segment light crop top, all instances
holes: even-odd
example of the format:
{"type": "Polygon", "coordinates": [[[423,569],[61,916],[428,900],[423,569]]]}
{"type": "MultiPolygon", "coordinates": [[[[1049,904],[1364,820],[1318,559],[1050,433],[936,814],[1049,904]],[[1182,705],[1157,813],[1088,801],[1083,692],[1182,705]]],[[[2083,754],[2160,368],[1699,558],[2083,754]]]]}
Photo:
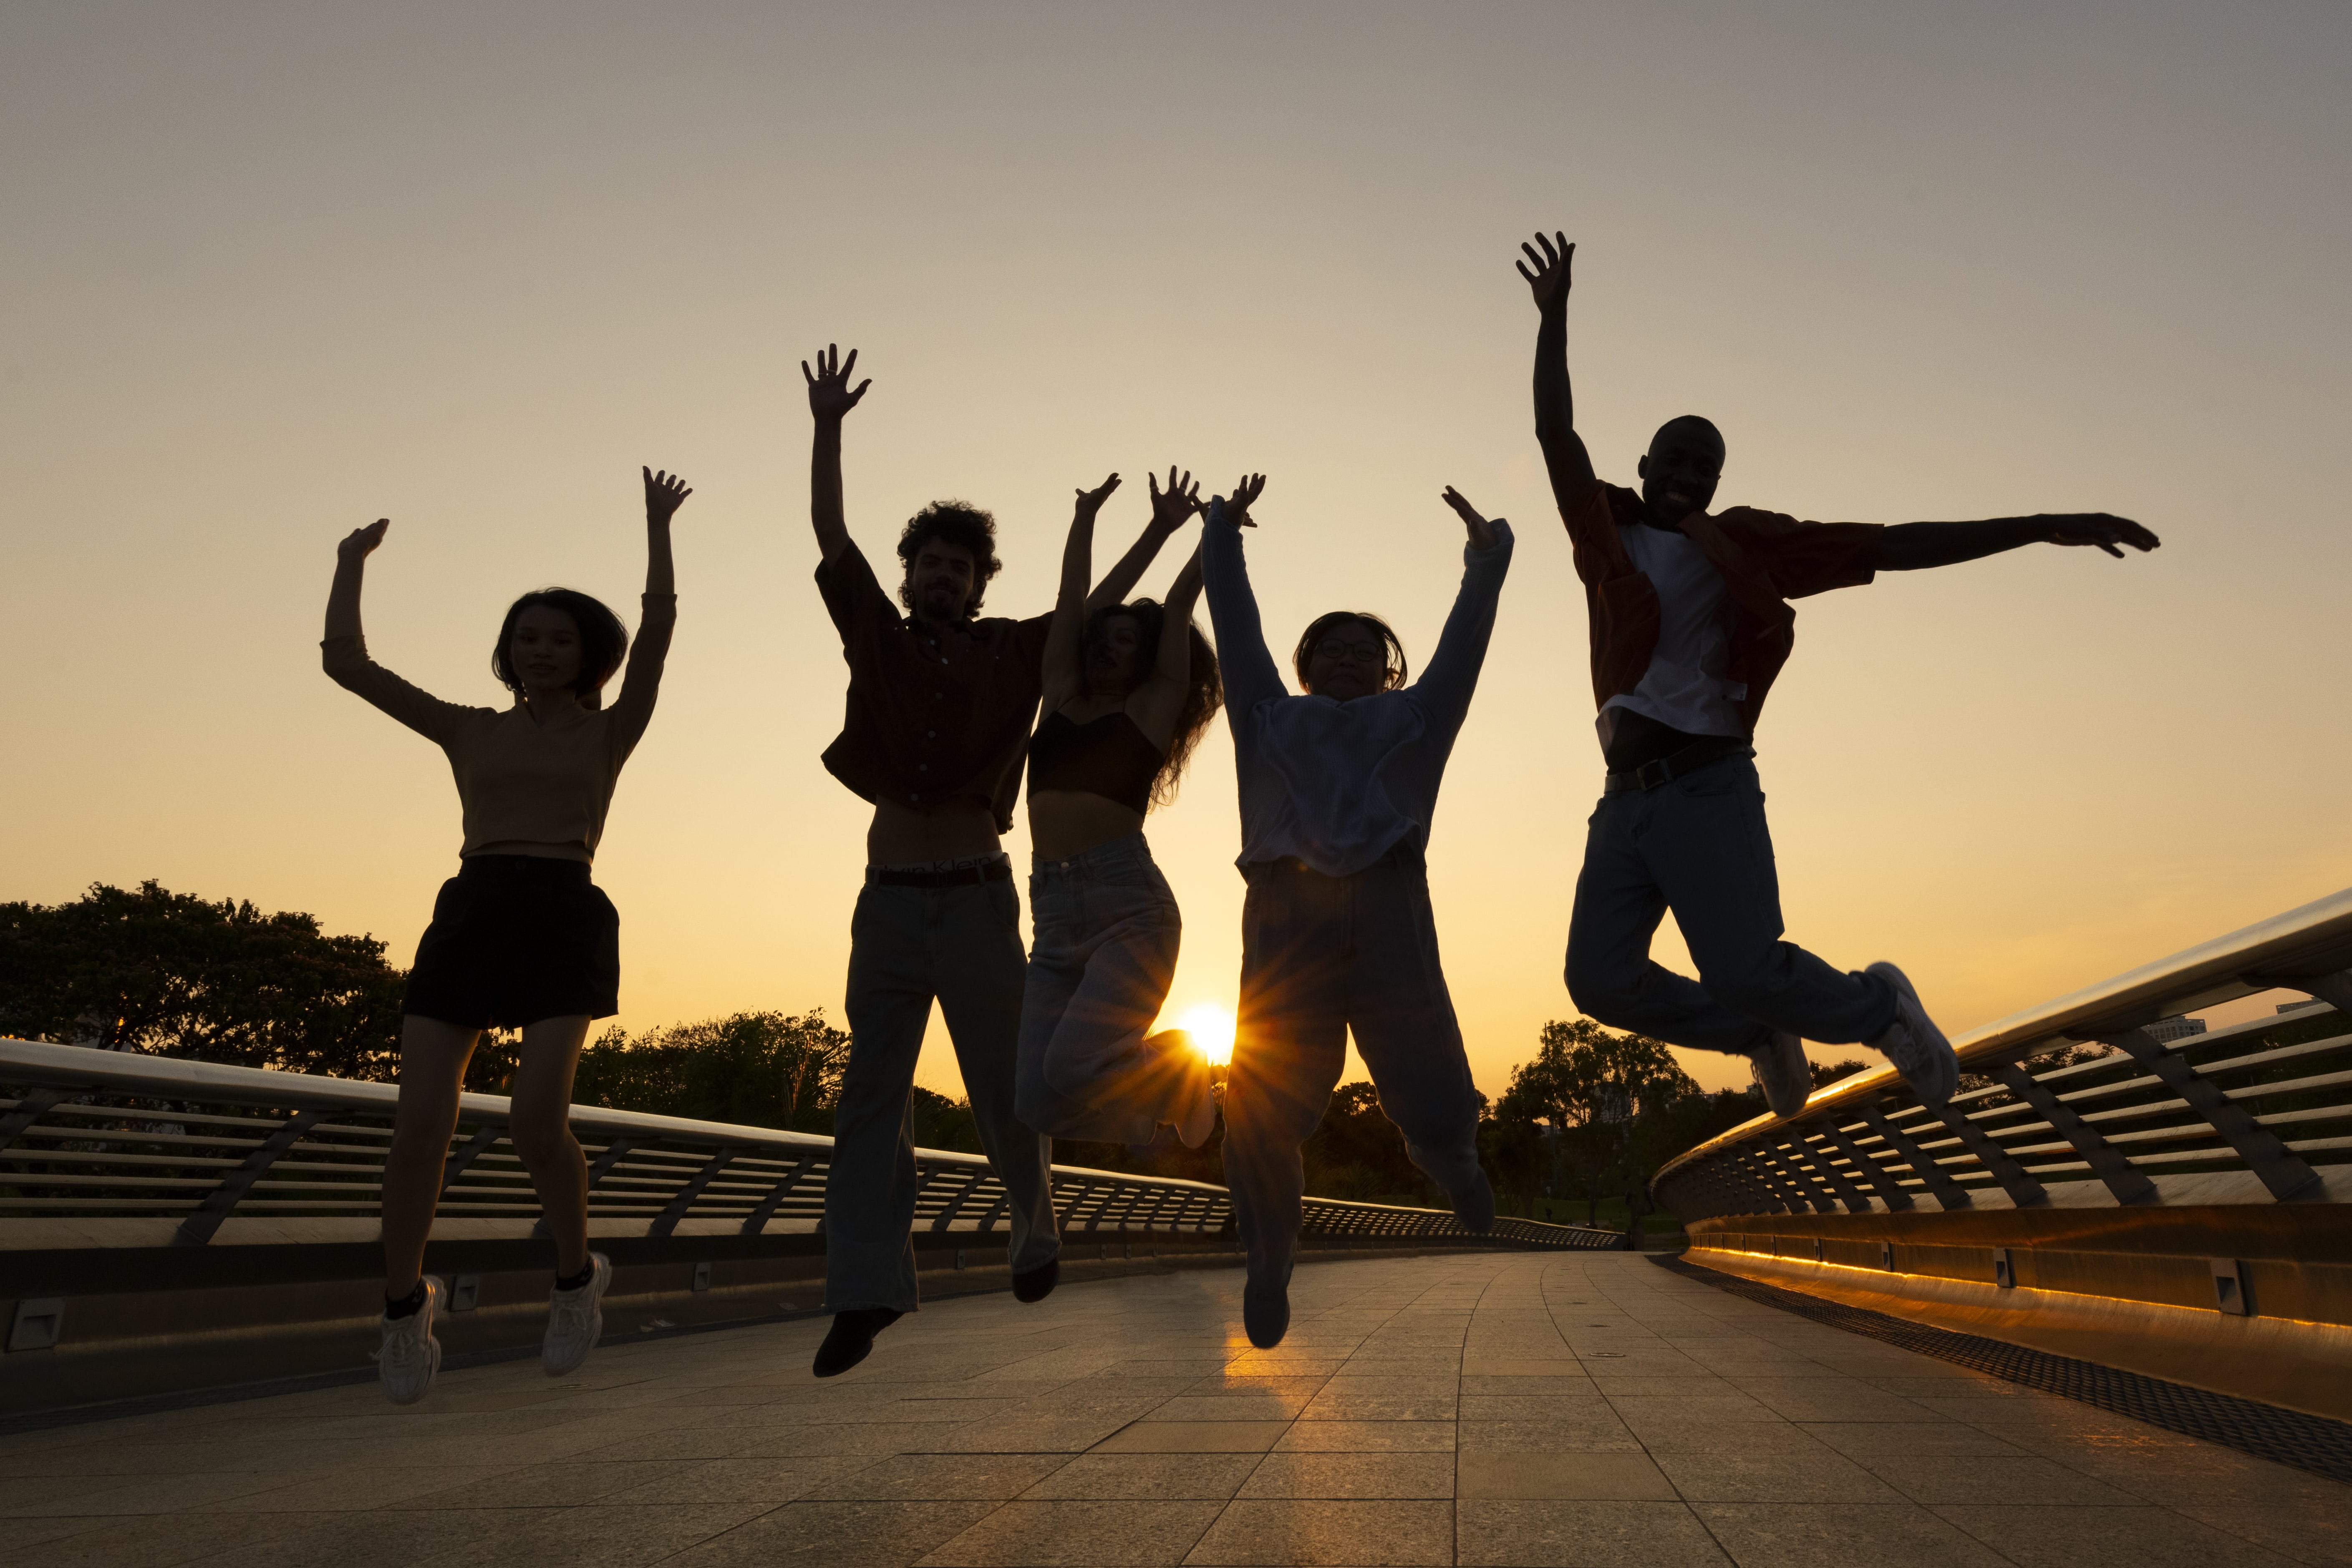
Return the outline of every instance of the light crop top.
{"type": "Polygon", "coordinates": [[[620,770],[648,725],[676,620],[676,596],[646,595],[618,697],[608,709],[572,708],[542,723],[520,700],[504,710],[452,704],[432,696],[373,661],[361,637],[325,639],[321,645],[324,671],[340,685],[441,747],[448,758],[463,806],[463,855],[494,852],[538,853],[585,862],[593,860],[620,770]]]}
{"type": "Polygon", "coordinates": [[[1029,790],[1032,800],[1039,790],[1068,790],[1095,794],[1141,815],[1147,814],[1152,787],[1166,759],[1125,711],[1117,711],[1082,725],[1056,710],[1039,725],[1030,743],[1029,790]]]}

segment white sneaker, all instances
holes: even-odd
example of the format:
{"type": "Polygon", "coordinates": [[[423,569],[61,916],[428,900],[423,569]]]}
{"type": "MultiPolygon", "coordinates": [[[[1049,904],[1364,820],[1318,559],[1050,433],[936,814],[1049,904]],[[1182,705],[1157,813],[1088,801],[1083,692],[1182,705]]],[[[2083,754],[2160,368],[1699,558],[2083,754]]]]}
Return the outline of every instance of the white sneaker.
{"type": "Polygon", "coordinates": [[[380,1378],[391,1404],[405,1406],[420,1401],[430,1390],[442,1360],[442,1350],[431,1329],[446,1293],[441,1279],[426,1275],[423,1279],[426,1298],[421,1309],[405,1318],[382,1320],[382,1343],[378,1355],[380,1378]]]}
{"type": "Polygon", "coordinates": [[[1893,963],[1881,962],[1869,965],[1865,972],[1888,981],[1895,989],[1898,1009],[1895,1022],[1870,1046],[1888,1057],[1922,1102],[1934,1107],[1948,1103],[1959,1086],[1957,1055],[1946,1036],[1927,1015],[1908,978],[1893,963]]]}
{"type": "Polygon", "coordinates": [[[603,1321],[599,1303],[612,1279],[612,1267],[605,1254],[590,1253],[593,1274],[588,1283],[572,1289],[556,1289],[551,1292],[549,1320],[542,1348],[542,1369],[551,1377],[565,1376],[583,1364],[600,1339],[603,1321]]]}
{"type": "Polygon", "coordinates": [[[1803,1112],[1813,1088],[1810,1065],[1799,1036],[1775,1029],[1769,1043],[1750,1054],[1751,1073],[1772,1113],[1781,1117],[1792,1117],[1803,1112]]]}

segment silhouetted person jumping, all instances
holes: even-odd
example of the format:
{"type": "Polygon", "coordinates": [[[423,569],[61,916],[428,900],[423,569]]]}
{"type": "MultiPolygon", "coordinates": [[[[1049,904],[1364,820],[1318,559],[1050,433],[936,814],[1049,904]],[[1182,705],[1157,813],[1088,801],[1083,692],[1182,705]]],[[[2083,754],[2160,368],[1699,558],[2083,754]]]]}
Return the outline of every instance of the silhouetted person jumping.
{"type": "MultiPolygon", "coordinates": [[[[1099,508],[1119,482],[1115,473],[1097,489],[1078,493],[1044,661],[1044,716],[1030,743],[1028,797],[1034,857],[1030,885],[1034,939],[1025,982],[1015,1109],[1023,1123],[1055,1137],[1143,1144],[1171,1123],[1187,1147],[1200,1147],[1214,1127],[1209,1063],[1182,1036],[1170,1032],[1147,1047],[1144,1037],[1166,1000],[1180,952],[1181,915],[1142,833],[1147,813],[1172,798],[1189,758],[1223,701],[1217,659],[1191,616],[1202,585],[1198,550],[1179,574],[1164,605],[1147,599],[1087,609],[1094,525],[1099,508]]],[[[1197,485],[1171,467],[1166,492],[1151,480],[1152,528],[1164,541],[1198,511],[1197,485]]]]}
{"type": "MultiPolygon", "coordinates": [[[[908,1112],[913,1073],[935,998],[951,1036],[983,1151],[1004,1188],[1014,1295],[1024,1302],[1043,1299],[1057,1279],[1058,1240],[1051,1202],[1049,1141],[1016,1118],[1014,1082],[1025,961],[1011,867],[999,838],[1010,826],[1034,715],[1052,616],[1018,621],[978,616],[986,586],[999,570],[992,516],[960,501],[933,502],[907,522],[897,545],[903,570],[895,602],[850,537],[844,514],[840,429],[871,383],[849,386],[856,356],[830,348],[803,370],[814,425],[811,514],[823,557],[816,584],[841,637],[851,676],[843,731],[823,755],[827,771],[875,808],[866,840],[868,864],[853,920],[845,1009],[853,1041],[835,1115],[835,1145],[825,1193],[826,1306],[835,1321],[812,1365],[816,1376],[834,1376],[866,1359],[877,1333],[919,1304],[911,1232],[919,1183],[908,1112]]],[[[1164,538],[1149,531],[1088,601],[1092,606],[1123,600],[1164,538]]]]}
{"type": "Polygon", "coordinates": [[[469,1058],[484,1028],[520,1028],[508,1137],[530,1174],[555,1246],[557,1272],[541,1358],[548,1376],[565,1376],[584,1362],[602,1332],[600,1300],[613,1276],[607,1258],[588,1250],[585,1159],[568,1125],[574,1070],[591,1021],[617,1013],[618,915],[590,873],[619,772],[646,730],[653,710],[677,615],[669,525],[689,491],[677,478],[645,472],[648,563],[639,633],[633,649],[620,619],[593,597],[564,588],[527,593],[509,608],[492,651],[492,670],[516,699],[506,710],[466,707],[432,697],[370,659],[362,635],[361,606],[365,559],[383,542],[388,519],[352,531],[340,545],[322,643],[324,669],[338,683],[442,747],[452,766],[464,813],[460,873],[442,886],[405,985],[394,1133],[383,1170],[381,1208],[387,1275],[379,1376],[394,1404],[414,1404],[429,1391],[442,1357],[432,1326],[445,1301],[441,1280],[420,1274],[469,1058]],[[627,671],[614,705],[601,707],[602,693],[627,650],[627,671]]]}
{"type": "Polygon", "coordinates": [[[1456,1216],[1473,1231],[1492,1226],[1496,1198],[1476,1155],[1478,1099],[1442,968],[1426,879],[1425,854],[1443,773],[1475,689],[1513,546],[1507,522],[1484,519],[1451,488],[1444,495],[1467,529],[1463,581],[1427,670],[1412,685],[1401,640],[1378,616],[1335,610],[1309,623],[1292,657],[1305,696],[1288,692],[1266,647],[1238,534],[1265,480],[1254,476],[1212,502],[1202,544],[1205,586],[1223,657],[1244,841],[1238,865],[1247,882],[1236,1033],[1225,1098],[1224,1169],[1245,1254],[1244,1328],[1254,1345],[1271,1348],[1286,1336],[1305,1181],[1301,1149],[1321,1121],[1343,1070],[1349,1031],[1412,1163],[1449,1194],[1456,1216]]]}
{"type": "Polygon", "coordinates": [[[1538,235],[1518,265],[1540,313],[1533,380],[1537,432],[1588,601],[1592,675],[1607,781],[1591,825],[1572,914],[1565,975],[1574,1004],[1593,1019],[1679,1046],[1747,1057],[1772,1111],[1786,1116],[1803,1109],[1812,1085],[1801,1042],[1868,1045],[1887,1056],[1924,1101],[1940,1106],[1957,1089],[1957,1057],[1901,970],[1885,962],[1846,973],[1786,941],[1752,742],[1761,706],[1793,647],[1793,598],[1871,582],[1875,572],[1949,565],[2036,542],[2152,550],[2159,541],[2138,523],[2105,514],[2057,514],[1891,526],[1811,522],[1744,506],[1709,513],[1725,460],[1724,438],[1707,419],[1685,415],[1662,426],[1637,467],[1641,493],[1601,482],[1574,426],[1565,345],[1573,246],[1538,235]],[[1649,960],[1650,941],[1671,908],[1701,976],[1695,983],[1649,960]]]}

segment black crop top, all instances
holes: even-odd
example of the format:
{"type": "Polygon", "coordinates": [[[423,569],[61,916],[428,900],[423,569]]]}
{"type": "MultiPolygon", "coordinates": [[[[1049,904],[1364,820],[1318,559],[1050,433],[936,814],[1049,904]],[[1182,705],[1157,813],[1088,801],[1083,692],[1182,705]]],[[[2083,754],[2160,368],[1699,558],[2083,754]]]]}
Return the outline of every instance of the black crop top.
{"type": "Polygon", "coordinates": [[[1038,790],[1071,790],[1096,794],[1142,815],[1147,813],[1152,786],[1166,758],[1127,713],[1119,710],[1081,726],[1058,710],[1047,716],[1035,731],[1030,745],[1028,790],[1032,799],[1038,790]]]}

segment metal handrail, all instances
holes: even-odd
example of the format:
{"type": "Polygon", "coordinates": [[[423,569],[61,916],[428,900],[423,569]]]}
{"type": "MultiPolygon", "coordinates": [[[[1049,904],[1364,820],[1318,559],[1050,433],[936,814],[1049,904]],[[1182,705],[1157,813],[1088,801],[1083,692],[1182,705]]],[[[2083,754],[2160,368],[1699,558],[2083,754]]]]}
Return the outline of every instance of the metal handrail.
{"type": "MultiPolygon", "coordinates": [[[[15,1099],[0,1093],[0,1215],[74,1217],[85,1224],[178,1216],[174,1245],[205,1246],[231,1216],[374,1216],[398,1090],[395,1086],[0,1037],[0,1085],[22,1086],[15,1099]]],[[[643,1222],[646,1237],[730,1229],[745,1237],[818,1231],[834,1139],[823,1135],[575,1105],[569,1119],[588,1156],[591,1216],[603,1235],[643,1222]]],[[[1230,1234],[1234,1215],[1225,1188],[1181,1179],[1055,1164],[1055,1211],[1066,1231],[1199,1238],[1230,1234]]],[[[444,1170],[441,1217],[536,1219],[539,1205],[506,1136],[509,1100],[466,1093],[444,1170]]],[[[1481,1236],[1467,1232],[1445,1211],[1310,1197],[1304,1201],[1307,1235],[1550,1248],[1619,1245],[1616,1233],[1506,1217],[1481,1236]]],[[[982,1155],[918,1148],[917,1228],[950,1238],[998,1240],[1008,1232],[1008,1195],[982,1155]]]]}
{"type": "Polygon", "coordinates": [[[1756,1212],[1883,1212],[1927,1204],[1941,1207],[2154,1203],[2193,1184],[2204,1201],[2303,1201],[2352,1195],[2330,1190],[2334,1169],[2352,1162],[2352,1035],[2269,1049],[2266,1037],[2294,1015],[2165,1040],[2148,1034],[2147,1025],[2270,989],[2297,990],[2352,1015],[2352,889],[1973,1030],[1955,1042],[1963,1072],[1994,1079],[1938,1109],[1921,1105],[1890,1065],[1820,1088],[1796,1115],[1759,1117],[1675,1156],[1652,1180],[1653,1195],[1684,1219],[1756,1212]],[[2113,1047],[2096,1060],[2032,1073],[2029,1058],[2084,1042],[2113,1047]],[[2263,1111],[2264,1099],[2316,1097],[2318,1103],[2263,1111]],[[2290,1075],[2232,1082],[2250,1072],[2290,1075]],[[2336,1122],[2341,1136],[2309,1137],[2336,1122]]]}

